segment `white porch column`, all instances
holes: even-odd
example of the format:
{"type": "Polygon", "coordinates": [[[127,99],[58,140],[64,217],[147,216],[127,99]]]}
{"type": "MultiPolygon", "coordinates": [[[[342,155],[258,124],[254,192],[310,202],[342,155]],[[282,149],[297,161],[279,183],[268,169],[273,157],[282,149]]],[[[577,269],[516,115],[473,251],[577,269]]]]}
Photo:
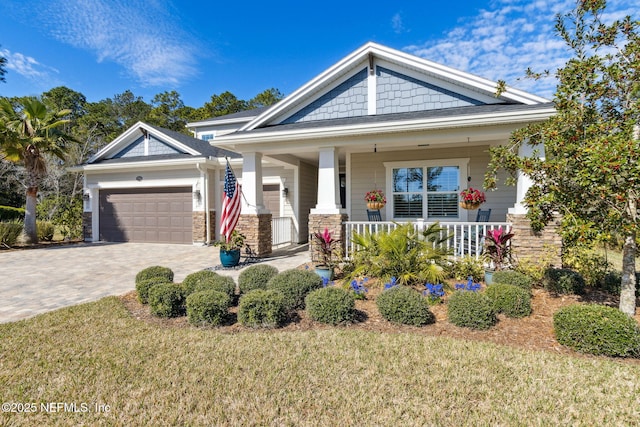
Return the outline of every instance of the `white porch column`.
{"type": "Polygon", "coordinates": [[[92,231],[92,235],[91,242],[97,242],[100,240],[99,231],[99,225],[100,221],[99,216],[99,190],[94,187],[89,187],[89,195],[90,197],[89,202],[90,210],[92,214],[91,227],[92,231]]]}
{"type": "MultiPolygon", "coordinates": [[[[516,189],[516,202],[513,207],[508,209],[508,214],[525,214],[529,211],[523,202],[527,191],[533,184],[532,180],[525,174],[518,170],[518,175],[516,189]]],[[[544,159],[544,146],[542,145],[535,147],[535,148],[525,143],[520,146],[518,153],[519,157],[534,157],[534,150],[538,150],[537,157],[544,159]]]]}
{"type": "Polygon", "coordinates": [[[262,153],[243,153],[242,189],[244,196],[242,199],[242,214],[259,214],[268,212],[265,208],[263,200],[262,175],[262,153]]]}
{"type": "Polygon", "coordinates": [[[339,164],[338,153],[335,147],[325,147],[319,149],[318,184],[317,204],[315,209],[310,210],[312,214],[337,214],[341,213],[340,195],[339,188],[339,164]]]}

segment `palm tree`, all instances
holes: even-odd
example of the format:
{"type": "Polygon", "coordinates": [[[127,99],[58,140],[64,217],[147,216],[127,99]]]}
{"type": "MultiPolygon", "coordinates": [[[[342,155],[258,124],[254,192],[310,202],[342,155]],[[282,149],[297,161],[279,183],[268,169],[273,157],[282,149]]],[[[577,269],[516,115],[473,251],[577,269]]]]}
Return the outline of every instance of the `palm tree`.
{"type": "Polygon", "coordinates": [[[46,173],[46,163],[45,154],[51,154],[63,160],[66,150],[66,144],[74,139],[63,133],[61,127],[69,121],[63,118],[69,114],[70,110],[51,111],[39,98],[27,97],[13,103],[8,98],[0,98],[0,152],[7,160],[23,163],[27,174],[26,191],[26,209],[24,225],[25,243],[37,243],[36,216],[37,194],[40,182],[46,173]]]}

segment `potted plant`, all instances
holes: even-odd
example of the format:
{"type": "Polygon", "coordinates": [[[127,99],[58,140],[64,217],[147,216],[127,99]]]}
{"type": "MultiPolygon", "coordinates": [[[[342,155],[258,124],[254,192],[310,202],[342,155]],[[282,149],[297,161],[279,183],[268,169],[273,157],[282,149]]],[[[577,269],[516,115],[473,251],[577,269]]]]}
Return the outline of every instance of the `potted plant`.
{"type": "Polygon", "coordinates": [[[244,244],[246,237],[242,234],[235,230],[232,233],[228,242],[224,240],[220,241],[214,242],[214,246],[220,246],[220,258],[221,264],[225,267],[233,267],[238,265],[240,260],[241,250],[244,244]]]}
{"type": "Polygon", "coordinates": [[[367,203],[367,207],[372,210],[378,210],[385,206],[386,202],[386,198],[382,190],[376,189],[366,193],[365,198],[364,198],[367,203]]]}
{"type": "Polygon", "coordinates": [[[315,248],[320,256],[320,263],[315,266],[315,270],[318,275],[329,280],[333,278],[334,269],[336,262],[334,258],[334,252],[339,249],[340,240],[333,238],[331,233],[325,226],[324,233],[317,232],[313,233],[313,241],[315,248]]]}
{"type": "Polygon", "coordinates": [[[480,190],[469,187],[461,192],[460,195],[461,196],[460,205],[463,209],[473,210],[478,209],[480,205],[486,201],[485,194],[480,190]]]}
{"type": "Polygon", "coordinates": [[[488,285],[493,283],[492,278],[493,272],[502,270],[507,266],[511,264],[511,255],[510,240],[514,235],[509,228],[509,231],[501,227],[488,231],[485,237],[485,254],[490,263],[490,269],[485,270],[485,283],[488,285]]]}

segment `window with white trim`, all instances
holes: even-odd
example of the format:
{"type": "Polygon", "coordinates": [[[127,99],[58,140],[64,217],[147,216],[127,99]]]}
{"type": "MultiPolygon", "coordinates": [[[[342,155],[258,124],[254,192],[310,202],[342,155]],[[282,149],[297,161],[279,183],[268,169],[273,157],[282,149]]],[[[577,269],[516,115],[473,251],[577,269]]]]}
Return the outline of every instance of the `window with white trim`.
{"type": "Polygon", "coordinates": [[[215,134],[204,134],[202,135],[201,135],[200,139],[204,141],[207,141],[215,139],[215,134]]]}
{"type": "Polygon", "coordinates": [[[384,162],[387,172],[387,189],[390,213],[393,219],[401,220],[422,218],[436,220],[451,220],[460,218],[459,205],[459,191],[462,186],[463,170],[466,174],[467,159],[447,159],[436,161],[406,162],[384,162]]]}

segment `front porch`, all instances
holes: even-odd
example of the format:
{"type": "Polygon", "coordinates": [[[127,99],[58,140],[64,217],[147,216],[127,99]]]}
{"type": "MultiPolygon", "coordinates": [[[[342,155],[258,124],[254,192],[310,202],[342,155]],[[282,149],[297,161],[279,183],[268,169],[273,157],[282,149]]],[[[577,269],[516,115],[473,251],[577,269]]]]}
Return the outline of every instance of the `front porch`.
{"type": "MultiPolygon", "coordinates": [[[[512,227],[512,223],[508,222],[438,222],[442,230],[440,236],[445,239],[444,244],[447,250],[451,250],[454,260],[466,256],[471,256],[479,259],[482,253],[482,249],[484,244],[484,238],[489,230],[512,227]]],[[[422,219],[417,221],[403,222],[381,221],[383,222],[359,221],[347,221],[343,223],[345,228],[345,258],[349,259],[357,248],[351,239],[354,232],[359,234],[372,233],[372,234],[395,229],[397,226],[409,223],[413,224],[415,229],[422,230],[437,222],[425,222],[422,219]]]]}

